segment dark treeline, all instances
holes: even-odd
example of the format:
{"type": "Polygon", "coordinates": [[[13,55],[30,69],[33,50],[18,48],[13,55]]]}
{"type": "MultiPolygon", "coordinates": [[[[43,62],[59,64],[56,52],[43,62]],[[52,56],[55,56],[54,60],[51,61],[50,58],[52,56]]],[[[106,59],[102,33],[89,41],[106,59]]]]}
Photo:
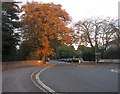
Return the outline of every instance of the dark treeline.
{"type": "Polygon", "coordinates": [[[16,54],[17,56],[17,52],[16,45],[17,47],[19,40],[20,42],[20,35],[19,33],[14,31],[16,29],[17,31],[20,27],[20,22],[18,21],[19,19],[18,15],[16,15],[20,13],[20,10],[17,4],[13,2],[3,2],[2,5],[2,61],[12,61],[17,59],[16,54]]]}

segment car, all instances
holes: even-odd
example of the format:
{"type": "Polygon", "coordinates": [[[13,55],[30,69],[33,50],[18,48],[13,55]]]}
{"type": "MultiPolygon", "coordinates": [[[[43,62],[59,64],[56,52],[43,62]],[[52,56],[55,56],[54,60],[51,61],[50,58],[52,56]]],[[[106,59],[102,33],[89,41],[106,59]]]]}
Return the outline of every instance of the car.
{"type": "Polygon", "coordinates": [[[50,59],[47,57],[46,60],[48,63],[50,59]]]}
{"type": "Polygon", "coordinates": [[[82,63],[83,59],[81,58],[73,58],[71,62],[79,62],[79,59],[82,63]]]}
{"type": "Polygon", "coordinates": [[[73,63],[77,62],[75,63],[79,62],[79,59],[82,63],[83,59],[81,58],[62,58],[57,60],[60,61],[73,63]]]}

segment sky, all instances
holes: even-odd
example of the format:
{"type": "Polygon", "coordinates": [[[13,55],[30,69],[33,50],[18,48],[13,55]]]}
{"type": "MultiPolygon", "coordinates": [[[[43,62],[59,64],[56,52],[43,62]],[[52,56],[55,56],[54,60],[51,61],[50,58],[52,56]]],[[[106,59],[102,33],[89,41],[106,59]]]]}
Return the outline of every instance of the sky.
{"type": "Polygon", "coordinates": [[[120,0],[16,0],[14,1],[19,1],[23,2],[24,5],[27,1],[30,2],[35,1],[39,2],[48,3],[52,2],[56,4],[61,4],[63,9],[65,9],[67,13],[71,16],[73,21],[75,21],[75,22],[80,20],[83,19],[94,17],[108,17],[117,18],[118,16],[118,3],[120,0]]]}

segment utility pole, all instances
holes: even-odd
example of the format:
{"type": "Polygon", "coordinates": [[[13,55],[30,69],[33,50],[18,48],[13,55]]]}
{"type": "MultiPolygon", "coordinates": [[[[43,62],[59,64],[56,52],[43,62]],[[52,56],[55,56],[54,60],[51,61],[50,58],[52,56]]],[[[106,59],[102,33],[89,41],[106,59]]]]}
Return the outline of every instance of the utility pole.
{"type": "Polygon", "coordinates": [[[98,61],[97,60],[97,46],[95,41],[95,63],[96,65],[98,61]]]}
{"type": "MultiPolygon", "coordinates": [[[[118,3],[118,31],[117,32],[118,38],[117,42],[118,40],[118,51],[120,48],[120,40],[119,42],[120,38],[120,0],[118,3]]],[[[118,59],[120,59],[119,57],[120,53],[119,51],[118,53],[118,59]]]]}
{"type": "MultiPolygon", "coordinates": [[[[118,28],[120,32],[120,0],[118,3],[118,28]]],[[[118,31],[118,33],[119,33],[119,32],[118,31]]]]}
{"type": "Polygon", "coordinates": [[[97,64],[97,53],[96,55],[97,51],[97,28],[95,31],[95,64],[97,64]]]}

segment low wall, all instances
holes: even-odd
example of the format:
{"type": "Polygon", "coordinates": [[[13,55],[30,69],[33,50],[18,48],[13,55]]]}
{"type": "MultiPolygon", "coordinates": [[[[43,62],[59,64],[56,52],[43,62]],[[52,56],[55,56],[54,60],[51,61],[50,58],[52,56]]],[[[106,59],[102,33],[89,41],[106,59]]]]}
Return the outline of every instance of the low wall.
{"type": "Polygon", "coordinates": [[[3,71],[6,70],[17,68],[27,67],[40,66],[54,66],[54,64],[46,63],[48,64],[43,64],[42,61],[38,62],[40,60],[26,60],[28,61],[23,61],[9,62],[4,62],[2,65],[2,69],[3,71]]]}
{"type": "Polygon", "coordinates": [[[97,62],[104,63],[120,63],[120,59],[102,59],[97,62]]]}
{"type": "Polygon", "coordinates": [[[22,63],[35,63],[39,61],[37,60],[28,60],[24,61],[18,61],[6,62],[2,62],[2,64],[9,64],[22,63]]]}

